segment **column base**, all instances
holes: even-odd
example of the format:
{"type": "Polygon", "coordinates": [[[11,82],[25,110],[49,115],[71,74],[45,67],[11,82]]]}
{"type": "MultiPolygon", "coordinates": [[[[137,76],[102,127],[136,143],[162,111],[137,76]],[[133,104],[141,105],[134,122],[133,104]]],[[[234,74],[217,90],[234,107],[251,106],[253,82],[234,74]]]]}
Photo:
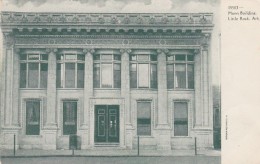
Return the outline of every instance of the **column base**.
{"type": "Polygon", "coordinates": [[[158,130],[157,133],[158,131],[157,146],[157,150],[171,150],[171,137],[170,130],[158,130]]]}
{"type": "Polygon", "coordinates": [[[42,146],[43,150],[56,150],[57,148],[57,130],[43,130],[42,134],[43,138],[43,142],[42,146]]]}
{"type": "Polygon", "coordinates": [[[11,130],[7,129],[3,129],[5,130],[2,130],[2,134],[0,136],[0,144],[2,149],[14,149],[14,134],[15,136],[15,149],[19,149],[19,139],[18,141],[19,135],[18,137],[19,133],[19,129],[9,129],[11,130]]]}

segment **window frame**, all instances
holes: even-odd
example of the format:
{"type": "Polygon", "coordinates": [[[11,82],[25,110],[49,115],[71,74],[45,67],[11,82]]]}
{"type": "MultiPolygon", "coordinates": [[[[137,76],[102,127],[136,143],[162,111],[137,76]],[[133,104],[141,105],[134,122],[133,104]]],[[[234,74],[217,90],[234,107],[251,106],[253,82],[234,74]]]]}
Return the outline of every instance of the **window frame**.
{"type": "Polygon", "coordinates": [[[174,53],[173,53],[166,55],[166,63],[167,81],[167,89],[170,90],[195,90],[195,55],[191,53],[180,52],[176,52],[174,53]],[[185,88],[182,88],[176,87],[176,65],[185,65],[185,88]],[[168,70],[167,67],[169,65],[173,65],[173,88],[169,88],[168,70]],[[193,69],[193,87],[190,87],[189,84],[189,80],[188,67],[191,65],[193,69]],[[176,60],[176,56],[178,55],[182,55],[185,56],[185,60],[176,60]],[[191,61],[188,60],[188,56],[193,56],[193,60],[191,61]],[[171,57],[169,56],[173,57],[173,60],[168,60],[168,57],[171,57]]]}
{"type": "Polygon", "coordinates": [[[139,53],[137,54],[130,54],[129,57],[129,63],[130,63],[129,67],[130,89],[158,89],[158,56],[157,54],[149,53],[139,53]],[[147,64],[148,66],[148,87],[139,87],[139,65],[143,65],[141,64],[147,64]],[[136,66],[136,87],[132,87],[131,80],[131,66],[135,64],[136,66]],[[152,65],[155,65],[156,67],[156,87],[152,87],[152,83],[151,79],[152,73],[152,65]],[[139,60],[140,55],[148,55],[148,60],[139,60]],[[151,56],[156,56],[156,59],[157,60],[153,61],[151,56]],[[136,58],[135,60],[131,60],[132,55],[133,56],[136,56],[136,58]]]}
{"type": "Polygon", "coordinates": [[[76,136],[79,130],[78,128],[79,126],[79,109],[80,111],[79,106],[79,100],[77,99],[64,99],[62,100],[61,101],[61,117],[60,115],[61,119],[61,135],[63,136],[67,136],[72,135],[74,134],[64,134],[64,102],[75,102],[76,104],[76,136]]]}
{"type": "Polygon", "coordinates": [[[41,135],[42,123],[43,119],[42,115],[43,117],[42,109],[43,111],[42,107],[43,109],[43,101],[42,99],[32,98],[26,98],[23,100],[24,106],[23,104],[24,112],[24,135],[30,137],[40,137],[41,135]],[[39,102],[39,134],[27,134],[27,102],[39,102]]]}
{"type": "Polygon", "coordinates": [[[85,61],[85,55],[82,53],[81,53],[74,51],[67,51],[57,54],[56,59],[57,59],[56,62],[57,66],[56,71],[56,88],[59,89],[83,89],[85,86],[85,70],[86,66],[85,61]],[[74,87],[67,87],[66,84],[66,65],[69,64],[73,64],[74,66],[74,87]],[[83,85],[82,87],[78,87],[78,64],[82,64],[84,65],[83,74],[84,75],[83,80],[83,85]],[[61,67],[60,72],[60,85],[58,85],[57,77],[58,75],[58,67],[59,63],[61,67]],[[74,59],[66,59],[67,54],[68,55],[73,55],[77,57],[74,59]],[[80,60],[79,57],[80,56],[84,56],[84,60],[80,60]],[[58,59],[59,56],[63,56],[62,59],[58,59]]]}
{"type": "Polygon", "coordinates": [[[153,109],[152,111],[153,107],[152,100],[137,100],[136,103],[136,136],[145,137],[152,137],[153,135],[153,125],[152,127],[153,120],[152,122],[153,116],[153,109]],[[138,103],[149,103],[150,105],[150,134],[146,135],[139,135],[138,132],[138,103]]]}
{"type": "Polygon", "coordinates": [[[190,110],[191,105],[190,102],[191,104],[190,100],[183,99],[179,99],[177,100],[173,100],[172,108],[171,112],[172,110],[171,119],[172,117],[171,121],[172,131],[171,130],[172,137],[177,138],[185,138],[190,137],[190,128],[192,121],[190,118],[191,116],[191,110],[190,112],[191,108],[190,110]],[[184,136],[183,134],[183,136],[179,135],[175,135],[175,119],[174,115],[175,109],[175,103],[186,103],[187,105],[187,135],[184,136]]]}
{"type": "Polygon", "coordinates": [[[122,59],[121,54],[119,54],[112,52],[113,53],[106,52],[108,53],[97,53],[93,54],[93,81],[94,85],[96,83],[95,80],[94,75],[95,77],[94,69],[95,71],[95,65],[99,64],[99,87],[95,87],[97,86],[93,85],[94,90],[95,89],[121,89],[121,84],[122,86],[121,80],[122,82],[122,75],[121,77],[122,71],[122,67],[121,63],[122,59]],[[112,87],[102,87],[102,70],[103,64],[111,64],[112,87]],[[119,65],[120,67],[120,74],[119,72],[120,78],[120,83],[119,87],[115,87],[115,78],[114,80],[115,74],[115,65],[119,65]],[[103,58],[101,57],[106,55],[112,55],[112,59],[101,59],[103,58]],[[115,59],[115,56],[120,56],[120,59],[118,60],[115,59]],[[95,56],[99,56],[99,59],[95,59],[95,56]]]}
{"type": "Polygon", "coordinates": [[[48,61],[49,55],[40,51],[26,51],[24,52],[19,54],[20,59],[19,60],[19,69],[20,79],[19,88],[22,89],[47,89],[48,85],[48,75],[49,65],[48,61]],[[37,82],[37,87],[29,87],[29,65],[32,64],[38,64],[38,70],[37,68],[38,73],[37,82]],[[41,69],[43,64],[46,64],[47,66],[47,74],[46,83],[46,87],[43,87],[41,86],[43,82],[41,82],[41,76],[42,72],[41,69]],[[26,72],[25,81],[25,87],[21,87],[21,64],[25,64],[26,66],[26,67],[25,74],[26,72]],[[35,60],[29,60],[29,55],[38,55],[39,58],[35,60]],[[21,56],[24,55],[26,56],[26,59],[21,59],[21,56]],[[47,59],[43,59],[43,56],[47,57],[47,59]]]}

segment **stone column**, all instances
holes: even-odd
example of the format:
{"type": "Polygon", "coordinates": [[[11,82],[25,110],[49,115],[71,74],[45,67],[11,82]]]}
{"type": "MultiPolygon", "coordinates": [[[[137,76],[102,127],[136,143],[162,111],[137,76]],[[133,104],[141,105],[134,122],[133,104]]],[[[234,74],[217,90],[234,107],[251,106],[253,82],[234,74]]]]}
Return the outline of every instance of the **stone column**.
{"type": "MultiPolygon", "coordinates": [[[[212,148],[213,146],[213,125],[212,127],[213,115],[212,111],[213,109],[212,105],[211,84],[211,72],[210,65],[209,40],[210,36],[209,34],[205,34],[201,41],[200,51],[199,55],[200,55],[199,61],[200,59],[200,64],[198,63],[200,70],[199,68],[200,75],[199,84],[196,84],[195,92],[196,98],[195,96],[196,106],[196,115],[195,134],[197,138],[198,146],[198,147],[203,148],[212,148]]],[[[197,60],[194,62],[197,63],[197,60]]]]}
{"type": "MultiPolygon", "coordinates": [[[[2,143],[2,147],[5,149],[12,149],[13,147],[13,140],[14,134],[18,137],[20,127],[19,129],[18,99],[19,83],[18,85],[19,79],[19,72],[17,75],[17,69],[19,69],[19,57],[16,52],[14,48],[14,39],[11,33],[9,32],[4,32],[3,35],[3,54],[2,59],[3,61],[2,66],[3,70],[2,70],[0,82],[1,82],[1,93],[0,91],[1,97],[1,104],[0,102],[1,108],[1,113],[0,117],[1,124],[0,124],[2,128],[0,136],[0,143],[2,143]]],[[[19,144],[17,140],[16,147],[19,144]]]]}
{"type": "Polygon", "coordinates": [[[167,88],[167,81],[166,62],[166,53],[168,53],[168,52],[167,48],[166,50],[159,49],[158,51],[157,49],[158,55],[158,94],[158,124],[157,122],[158,128],[162,126],[166,128],[169,128],[168,110],[167,101],[168,103],[167,97],[168,99],[167,88]]]}
{"type": "Polygon", "coordinates": [[[46,51],[48,54],[48,74],[47,93],[47,102],[46,109],[42,109],[47,111],[45,117],[47,118],[43,120],[46,120],[44,127],[44,129],[42,131],[43,139],[43,143],[42,148],[47,150],[52,149],[56,149],[57,131],[57,123],[56,116],[57,118],[56,103],[56,98],[57,94],[56,89],[56,55],[57,49],[46,49],[46,51]]]}
{"type": "Polygon", "coordinates": [[[85,69],[84,86],[84,110],[83,126],[88,126],[87,121],[89,120],[88,116],[89,108],[89,97],[90,99],[93,95],[93,53],[96,51],[93,49],[83,49],[83,53],[85,53],[85,69]]]}
{"type": "Polygon", "coordinates": [[[3,88],[4,92],[4,113],[4,126],[8,127],[12,126],[12,117],[13,99],[13,75],[14,58],[13,51],[13,44],[8,42],[10,38],[10,34],[3,34],[5,35],[4,48],[4,57],[5,57],[4,61],[3,65],[4,63],[4,84],[5,88],[3,88]]]}
{"type": "Polygon", "coordinates": [[[19,113],[19,84],[20,72],[19,55],[19,49],[15,48],[13,51],[13,89],[12,87],[13,92],[12,99],[13,97],[12,104],[12,115],[13,113],[12,121],[12,125],[16,127],[18,127],[20,126],[19,113]]]}
{"type": "Polygon", "coordinates": [[[129,66],[130,68],[129,61],[129,53],[132,51],[129,49],[122,49],[120,50],[121,54],[121,95],[124,99],[125,103],[126,123],[127,125],[132,126],[131,120],[132,116],[130,105],[130,73],[129,66]]]}
{"type": "Polygon", "coordinates": [[[19,105],[18,107],[19,101],[19,53],[19,49],[15,49],[14,46],[12,35],[9,33],[5,34],[4,33],[5,38],[3,47],[4,51],[3,61],[6,61],[2,64],[4,65],[3,70],[3,76],[2,74],[4,84],[2,85],[3,87],[3,91],[5,91],[3,96],[5,100],[4,103],[4,122],[4,126],[7,126],[15,128],[15,127],[19,127],[19,105]]]}
{"type": "MultiPolygon", "coordinates": [[[[90,103],[90,98],[93,97],[93,55],[95,51],[94,49],[83,49],[83,53],[85,53],[85,67],[84,86],[84,106],[82,116],[83,114],[81,128],[82,130],[81,135],[80,133],[82,140],[82,149],[85,149],[90,146],[90,138],[95,134],[89,134],[90,128],[89,121],[90,119],[89,114],[91,106],[90,103]]],[[[95,122],[91,123],[94,124],[94,123],[95,122]]]]}
{"type": "Polygon", "coordinates": [[[56,129],[57,125],[56,116],[57,113],[56,108],[56,55],[57,49],[47,49],[46,52],[49,53],[48,56],[48,74],[47,93],[47,115],[45,128],[56,129]]]}
{"type": "Polygon", "coordinates": [[[158,57],[158,83],[158,103],[157,116],[158,120],[157,125],[157,131],[158,135],[157,142],[157,149],[162,150],[170,150],[171,148],[171,135],[169,121],[168,102],[167,83],[167,79],[166,60],[166,55],[169,51],[166,49],[159,49],[158,51],[157,49],[158,57]]]}
{"type": "Polygon", "coordinates": [[[202,91],[202,96],[201,96],[203,100],[203,105],[202,103],[203,109],[203,125],[204,127],[208,127],[209,125],[209,83],[208,66],[208,45],[203,45],[202,47],[202,51],[201,55],[202,59],[202,64],[203,66],[201,72],[202,70],[202,87],[201,85],[202,91]]]}
{"type": "Polygon", "coordinates": [[[194,74],[194,78],[195,88],[194,86],[195,92],[195,101],[194,118],[194,126],[197,127],[201,127],[202,125],[203,120],[202,113],[203,110],[201,109],[203,108],[202,104],[203,100],[201,96],[202,94],[202,89],[201,87],[203,86],[202,83],[203,82],[202,77],[202,69],[203,67],[202,62],[202,58],[201,49],[196,49],[194,52],[195,59],[194,74]]]}
{"type": "Polygon", "coordinates": [[[131,50],[129,49],[122,49],[120,50],[121,54],[121,96],[124,100],[125,119],[125,125],[126,123],[125,130],[126,137],[125,135],[126,144],[125,142],[127,148],[132,149],[133,145],[133,130],[132,118],[133,118],[131,110],[130,97],[130,69],[129,71],[130,66],[129,59],[129,55],[131,52],[131,50]]]}

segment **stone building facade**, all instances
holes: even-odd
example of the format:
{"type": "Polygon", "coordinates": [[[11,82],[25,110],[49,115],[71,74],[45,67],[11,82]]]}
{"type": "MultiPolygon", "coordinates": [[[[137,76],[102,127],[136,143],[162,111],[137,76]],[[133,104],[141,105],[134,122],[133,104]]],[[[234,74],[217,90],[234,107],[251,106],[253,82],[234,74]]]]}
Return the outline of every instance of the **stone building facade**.
{"type": "Polygon", "coordinates": [[[69,137],[72,133],[80,137],[80,149],[94,149],[98,147],[106,147],[128,149],[136,149],[138,135],[141,141],[140,146],[147,149],[163,150],[182,149],[193,149],[195,136],[198,142],[197,147],[204,149],[213,148],[213,112],[211,90],[211,38],[213,14],[209,13],[160,13],[156,14],[124,13],[37,13],[15,12],[1,12],[1,25],[3,36],[3,41],[1,83],[1,115],[0,144],[2,148],[9,149],[13,147],[13,135],[17,137],[17,147],[23,149],[69,149],[69,137]]]}

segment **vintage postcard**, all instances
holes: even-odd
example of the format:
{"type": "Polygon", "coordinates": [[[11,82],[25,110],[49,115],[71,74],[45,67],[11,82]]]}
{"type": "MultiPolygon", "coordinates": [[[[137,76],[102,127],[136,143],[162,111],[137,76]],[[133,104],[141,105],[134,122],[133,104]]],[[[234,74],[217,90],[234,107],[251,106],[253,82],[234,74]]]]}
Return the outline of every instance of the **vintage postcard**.
{"type": "Polygon", "coordinates": [[[102,163],[158,163],[203,164],[248,163],[256,164],[260,162],[256,154],[260,144],[257,139],[260,134],[259,130],[258,115],[260,91],[260,76],[257,72],[259,66],[260,38],[259,26],[260,20],[260,1],[181,0],[45,0],[41,1],[31,0],[1,0],[0,87],[0,163],[102,163]]]}

